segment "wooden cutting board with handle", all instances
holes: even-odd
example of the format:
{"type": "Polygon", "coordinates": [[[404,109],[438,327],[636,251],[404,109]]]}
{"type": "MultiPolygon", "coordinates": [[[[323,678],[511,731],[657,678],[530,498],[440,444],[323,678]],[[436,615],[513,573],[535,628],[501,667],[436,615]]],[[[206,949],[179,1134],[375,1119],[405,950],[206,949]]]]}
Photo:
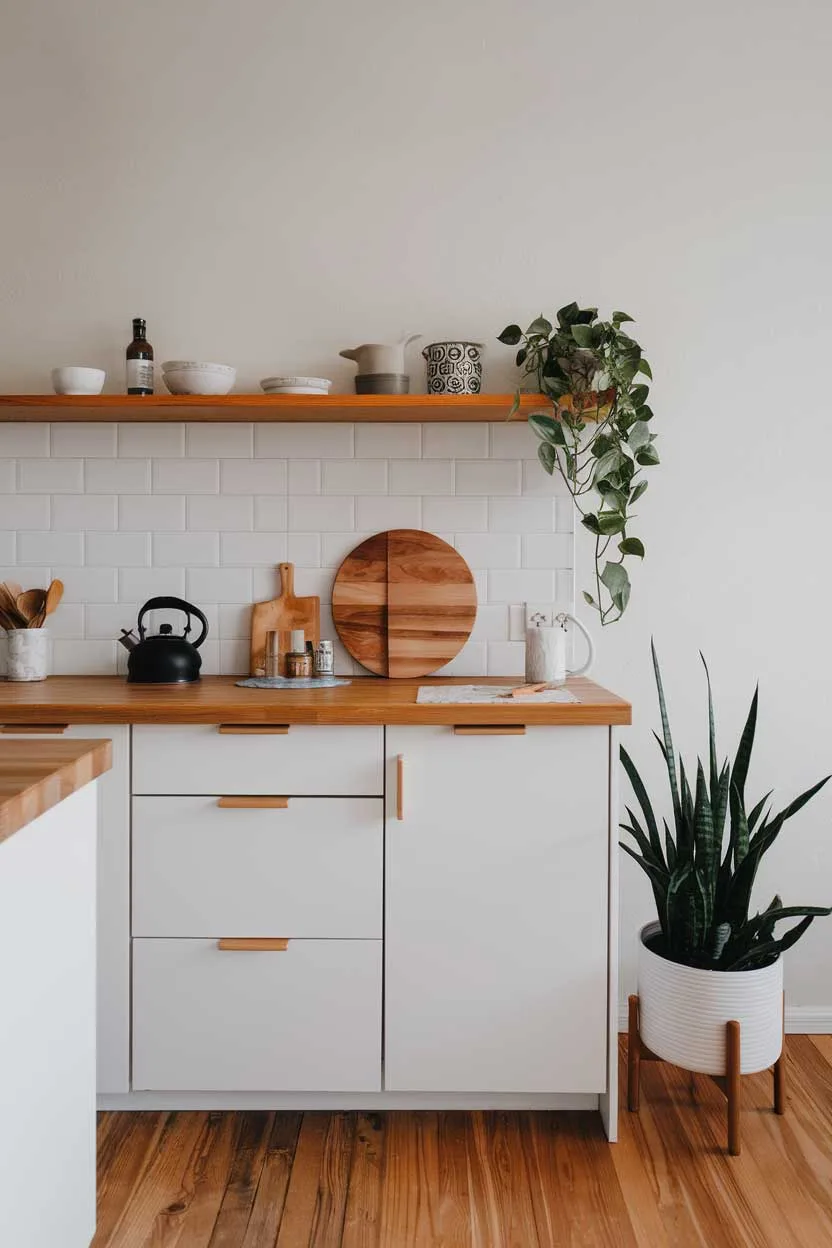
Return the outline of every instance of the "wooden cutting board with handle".
{"type": "Polygon", "coordinates": [[[476,617],[477,603],[474,578],[463,557],[442,539],[422,531],[400,529],[377,534],[360,544],[343,562],[336,575],[332,599],[334,623],[343,644],[356,660],[377,675],[413,678],[429,674],[452,660],[469,638],[476,617]]]}
{"type": "Polygon", "coordinates": [[[294,564],[286,562],[277,565],[281,580],[281,593],[276,599],[254,603],[251,620],[250,676],[261,676],[265,674],[265,649],[267,632],[274,630],[278,632],[280,654],[284,656],[290,647],[290,634],[293,629],[303,629],[307,640],[316,645],[320,639],[320,599],[316,596],[296,597],[294,593],[294,564]]]}

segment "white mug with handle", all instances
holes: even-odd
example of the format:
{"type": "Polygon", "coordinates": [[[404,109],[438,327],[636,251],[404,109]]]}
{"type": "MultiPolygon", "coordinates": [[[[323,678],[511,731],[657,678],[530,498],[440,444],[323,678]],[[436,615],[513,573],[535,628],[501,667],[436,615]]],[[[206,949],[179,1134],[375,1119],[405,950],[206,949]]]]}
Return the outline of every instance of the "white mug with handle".
{"type": "Polygon", "coordinates": [[[584,675],[591,669],[595,657],[594,644],[590,634],[579,620],[569,613],[564,612],[556,615],[554,627],[534,626],[526,631],[525,679],[529,682],[545,682],[551,685],[562,685],[568,677],[584,675]],[[588,649],[587,659],[583,665],[574,669],[567,668],[568,625],[570,621],[585,638],[588,649]]]}

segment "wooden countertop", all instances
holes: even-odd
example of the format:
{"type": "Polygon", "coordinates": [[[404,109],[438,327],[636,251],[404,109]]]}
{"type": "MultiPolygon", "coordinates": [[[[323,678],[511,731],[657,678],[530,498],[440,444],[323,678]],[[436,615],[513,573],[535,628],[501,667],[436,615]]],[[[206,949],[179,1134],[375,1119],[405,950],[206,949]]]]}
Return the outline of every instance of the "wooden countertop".
{"type": "Polygon", "coordinates": [[[35,725],[131,723],[234,724],[324,724],[337,725],[434,724],[619,725],[631,723],[631,704],[585,678],[572,679],[567,686],[581,701],[574,704],[529,704],[526,699],[508,700],[498,705],[417,705],[416,698],[420,684],[487,684],[509,688],[523,682],[507,678],[423,678],[419,680],[394,680],[370,677],[353,678],[350,685],[314,690],[265,690],[238,688],[235,676],[213,676],[185,685],[133,685],[118,677],[55,676],[41,682],[0,683],[0,731],[35,725]]]}
{"type": "Polygon", "coordinates": [[[112,747],[110,740],[0,740],[0,843],[17,831],[111,768],[112,747]]]}

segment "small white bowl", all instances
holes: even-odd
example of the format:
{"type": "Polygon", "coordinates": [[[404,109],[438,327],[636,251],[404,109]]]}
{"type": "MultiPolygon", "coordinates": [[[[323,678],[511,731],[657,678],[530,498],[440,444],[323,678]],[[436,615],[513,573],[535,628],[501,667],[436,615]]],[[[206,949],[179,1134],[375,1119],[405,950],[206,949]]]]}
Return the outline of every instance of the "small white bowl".
{"type": "Polygon", "coordinates": [[[55,393],[61,395],[96,395],[101,393],[106,375],[104,370],[88,367],[76,366],[55,367],[51,372],[51,380],[55,393]]]}
{"type": "Polygon", "coordinates": [[[173,372],[185,370],[213,372],[237,376],[235,367],[210,362],[188,361],[165,361],[161,366],[163,372],[173,372]]]}
{"type": "Polygon", "coordinates": [[[261,387],[266,394],[328,394],[332,383],[329,379],[313,377],[295,376],[275,376],[260,380],[261,387]]]}
{"type": "Polygon", "coordinates": [[[174,361],[163,363],[163,379],[169,391],[176,395],[223,395],[229,393],[233,387],[236,379],[236,369],[230,366],[174,361]]]}

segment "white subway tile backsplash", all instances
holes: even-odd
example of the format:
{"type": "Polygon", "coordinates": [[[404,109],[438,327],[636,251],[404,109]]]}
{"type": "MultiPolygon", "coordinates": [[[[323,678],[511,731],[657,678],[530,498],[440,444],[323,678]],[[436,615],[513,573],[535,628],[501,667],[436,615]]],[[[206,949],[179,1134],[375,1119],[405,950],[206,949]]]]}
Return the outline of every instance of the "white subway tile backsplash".
{"type": "Polygon", "coordinates": [[[206,424],[190,423],[186,425],[186,436],[185,449],[188,456],[223,459],[228,458],[251,458],[253,451],[253,425],[245,423],[235,424],[210,423],[206,424]]]}
{"type": "Polygon", "coordinates": [[[436,675],[449,676],[481,676],[487,673],[487,647],[485,642],[469,640],[455,658],[449,663],[439,669],[436,675]]]}
{"type": "Polygon", "coordinates": [[[343,460],[324,460],[322,466],[322,486],[324,494],[335,495],[384,494],[387,490],[387,461],[380,459],[347,459],[343,460]]]}
{"type": "Polygon", "coordinates": [[[84,471],[85,490],[91,493],[134,494],[148,493],[150,489],[151,473],[149,459],[120,459],[93,458],[85,460],[84,471]]]}
{"type": "Polygon", "coordinates": [[[152,536],[152,563],[154,567],[217,566],[220,561],[220,533],[203,531],[190,531],[188,532],[154,532],[152,536]]]}
{"type": "Polygon", "coordinates": [[[249,641],[251,632],[251,619],[252,607],[250,603],[242,604],[223,604],[218,607],[218,631],[220,640],[241,640],[249,641]]]}
{"type": "Polygon", "coordinates": [[[175,457],[184,455],[185,443],[185,434],[184,425],[180,423],[132,423],[118,425],[118,456],[131,457],[175,457]]]}
{"type": "Polygon", "coordinates": [[[457,460],[455,467],[455,491],[457,495],[519,495],[521,488],[521,466],[519,460],[457,460]]]}
{"type": "Polygon", "coordinates": [[[0,567],[0,580],[12,580],[28,588],[46,588],[52,578],[52,572],[50,568],[41,566],[37,567],[27,567],[13,564],[5,567],[0,567]]]}
{"type": "Polygon", "coordinates": [[[85,565],[92,567],[106,567],[113,568],[133,566],[149,566],[151,537],[148,532],[90,532],[85,535],[85,565]]]}
{"type": "Polygon", "coordinates": [[[52,425],[51,444],[51,456],[56,457],[114,457],[117,453],[117,425],[107,423],[74,423],[52,425]]]}
{"type": "Polygon", "coordinates": [[[568,498],[568,493],[565,485],[557,469],[551,475],[546,472],[539,460],[523,460],[523,495],[527,497],[539,497],[564,496],[568,498]]]}
{"type": "Polygon", "coordinates": [[[521,540],[519,534],[457,534],[454,545],[471,568],[486,569],[519,567],[521,559],[521,540]]]}
{"type": "Polygon", "coordinates": [[[509,636],[509,616],[507,604],[478,604],[476,619],[471,635],[472,641],[506,641],[509,636]]]}
{"type": "Polygon", "coordinates": [[[285,495],[287,488],[287,465],[284,459],[228,459],[221,463],[221,488],[223,493],[232,494],[272,494],[285,495]]]}
{"type": "Polygon", "coordinates": [[[493,532],[503,532],[522,533],[542,531],[549,532],[553,530],[555,517],[554,500],[545,498],[537,499],[489,499],[489,529],[493,532]]]}
{"type": "Polygon", "coordinates": [[[116,674],[116,642],[99,640],[71,640],[55,639],[52,648],[52,663],[54,672],[69,675],[116,674]]]}
{"type": "Polygon", "coordinates": [[[428,497],[424,499],[422,523],[425,529],[432,532],[444,530],[458,532],[466,531],[485,532],[488,528],[488,506],[486,498],[459,498],[449,497],[428,497]]]}
{"type": "Polygon", "coordinates": [[[319,597],[322,604],[330,602],[334,578],[333,569],[295,567],[295,593],[300,596],[306,596],[310,595],[319,597]]]}
{"type": "Polygon", "coordinates": [[[288,535],[288,542],[287,559],[298,566],[317,567],[321,565],[321,535],[317,533],[294,533],[288,535]]]}
{"type": "MultiPolygon", "coordinates": [[[[251,530],[253,526],[254,504],[252,496],[223,495],[212,496],[190,496],[187,501],[187,529],[201,531],[251,530]]],[[[158,527],[176,527],[159,525],[158,527]]]]}
{"type": "Polygon", "coordinates": [[[0,531],[0,565],[10,565],[14,564],[16,556],[16,531],[11,530],[0,531]]]}
{"type": "Polygon", "coordinates": [[[235,602],[251,600],[252,592],[252,581],[250,569],[241,567],[225,567],[221,568],[192,568],[187,570],[186,592],[189,600],[201,605],[206,602],[210,603],[235,602]]]}
{"type": "Polygon", "coordinates": [[[343,458],[352,457],[354,452],[354,428],[352,424],[343,423],[317,423],[313,424],[297,423],[262,423],[255,426],[254,444],[256,457],[299,458],[315,458],[320,457],[343,458]]]}
{"type": "Polygon", "coordinates": [[[136,602],[143,603],[151,598],[162,595],[184,597],[186,585],[186,576],[184,568],[122,568],[118,575],[118,600],[125,603],[136,602]]]}
{"type": "Polygon", "coordinates": [[[287,529],[288,505],[286,497],[270,495],[265,495],[254,498],[254,529],[259,530],[272,531],[283,530],[287,529]]]}
{"type": "Polygon", "coordinates": [[[34,529],[49,528],[51,519],[51,501],[48,496],[36,495],[15,495],[0,495],[0,529],[12,531],[23,529],[34,529]]]}
{"type": "Polygon", "coordinates": [[[52,499],[52,527],[57,530],[76,530],[81,531],[94,530],[115,530],[117,523],[117,499],[115,495],[97,495],[93,494],[65,495],[58,494],[52,499]]]}
{"type": "Polygon", "coordinates": [[[440,424],[423,425],[422,450],[422,457],[426,459],[441,458],[487,458],[489,451],[489,437],[487,424],[472,423],[440,424]]]}
{"type": "Polygon", "coordinates": [[[184,496],[166,495],[122,495],[119,499],[119,528],[123,530],[181,530],[185,528],[185,500],[184,496]]]}
{"type": "MultiPolygon", "coordinates": [[[[62,580],[64,587],[63,603],[115,602],[117,597],[117,581],[118,573],[116,567],[74,567],[52,566],[51,575],[62,580]]],[[[23,570],[20,568],[18,580],[23,578],[23,570]]],[[[111,535],[93,535],[97,538],[111,535]]],[[[48,574],[45,579],[48,584],[48,574]]]]}
{"type": "Polygon", "coordinates": [[[59,606],[49,618],[48,624],[49,632],[52,638],[73,639],[82,639],[90,634],[85,632],[84,606],[80,603],[74,604],[62,601],[59,606]]]}
{"type": "Polygon", "coordinates": [[[571,534],[555,533],[530,533],[522,536],[522,567],[527,568],[571,568],[573,561],[573,540],[571,534]]]}
{"type": "Polygon", "coordinates": [[[219,462],[215,459],[199,460],[195,459],[159,458],[152,461],[152,489],[155,494],[216,494],[219,490],[219,462]]]}
{"type": "Polygon", "coordinates": [[[488,572],[488,602],[513,603],[531,601],[554,602],[555,582],[554,571],[523,569],[521,570],[493,570],[488,572]]]}
{"type": "Polygon", "coordinates": [[[321,493],[321,461],[316,459],[289,459],[288,464],[288,492],[292,494],[309,495],[321,493]]]}
{"type": "Polygon", "coordinates": [[[297,496],[289,498],[288,515],[288,528],[293,531],[338,531],[354,528],[355,501],[352,496],[297,496]]]}
{"type": "Polygon", "coordinates": [[[0,459],[0,494],[14,493],[16,489],[16,464],[14,460],[10,459],[0,459]]]}
{"type": "Polygon", "coordinates": [[[250,645],[248,641],[238,640],[234,641],[222,640],[219,643],[219,672],[230,675],[247,676],[249,673],[250,645]]]}
{"type": "Polygon", "coordinates": [[[17,487],[19,492],[50,493],[79,493],[84,491],[83,459],[18,459],[18,482],[17,487]]]}
{"type": "Polygon", "coordinates": [[[393,460],[390,465],[390,493],[394,495],[445,495],[452,494],[454,490],[453,462],[449,460],[409,460],[393,460]]]}
{"type": "Polygon", "coordinates": [[[505,458],[530,459],[536,456],[538,440],[526,421],[493,423],[489,426],[490,436],[490,455],[495,458],[505,458]]]}
{"type": "Polygon", "coordinates": [[[523,642],[500,641],[489,641],[487,648],[488,655],[487,666],[487,675],[492,676],[501,676],[524,677],[525,671],[525,646],[523,642]]]}
{"type": "Polygon", "coordinates": [[[258,565],[272,566],[287,559],[287,534],[283,532],[257,531],[259,532],[228,532],[220,535],[221,564],[226,565],[239,565],[247,567],[258,565]]]}
{"type": "Polygon", "coordinates": [[[39,424],[23,422],[0,423],[0,457],[25,457],[50,456],[50,426],[46,424],[39,424]]]}
{"type": "Polygon", "coordinates": [[[556,501],[556,528],[558,532],[566,533],[570,533],[574,532],[575,526],[575,514],[576,508],[571,496],[567,494],[566,496],[558,497],[556,501]]]}
{"type": "Polygon", "coordinates": [[[321,534],[321,566],[328,568],[337,568],[351,551],[373,534],[369,532],[325,532],[321,534]]]}
{"type": "Polygon", "coordinates": [[[418,424],[356,424],[355,429],[355,458],[416,459],[420,458],[422,427],[418,424]]]}
{"type": "Polygon", "coordinates": [[[124,602],[90,603],[79,609],[83,610],[85,636],[90,639],[109,640],[118,640],[122,629],[133,629],[136,623],[141,603],[137,601],[132,603],[124,602]]]}
{"type": "Polygon", "coordinates": [[[355,498],[355,524],[358,529],[372,532],[395,528],[422,528],[421,512],[422,500],[418,497],[363,496],[355,498]]]}
{"type": "Polygon", "coordinates": [[[17,549],[17,559],[24,564],[50,566],[59,563],[69,566],[80,566],[84,563],[83,555],[84,535],[80,532],[18,532],[17,549]]]}

